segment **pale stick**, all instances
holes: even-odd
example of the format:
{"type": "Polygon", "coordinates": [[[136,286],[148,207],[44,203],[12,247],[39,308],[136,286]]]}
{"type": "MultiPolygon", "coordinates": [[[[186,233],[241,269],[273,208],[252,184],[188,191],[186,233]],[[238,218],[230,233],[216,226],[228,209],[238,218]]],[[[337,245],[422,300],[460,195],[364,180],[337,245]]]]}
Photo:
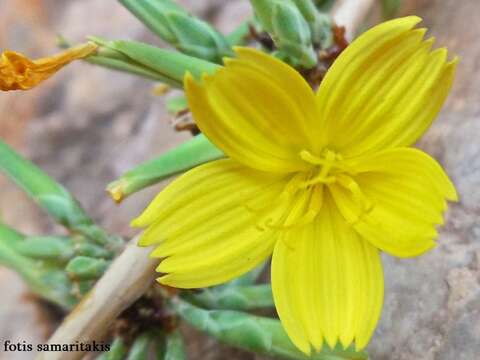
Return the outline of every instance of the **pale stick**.
{"type": "MultiPolygon", "coordinates": [[[[73,344],[77,342],[89,343],[101,340],[107,333],[111,324],[121,312],[138,299],[151,285],[156,276],[155,269],[159,259],[149,259],[150,248],[140,248],[136,246],[137,239],[132,239],[122,254],[115,260],[107,271],[81,303],[73,310],[49,340],[49,344],[73,344]]],[[[347,37],[351,38],[373,5],[374,0],[340,0],[333,12],[333,17],[338,25],[346,26],[347,31],[347,37]]],[[[83,352],[51,352],[47,353],[39,353],[36,360],[74,360],[82,357],[83,352]]]]}
{"type": "MultiPolygon", "coordinates": [[[[150,288],[156,276],[155,268],[159,259],[152,259],[148,256],[152,249],[147,248],[141,248],[136,245],[138,238],[134,238],[128,244],[120,256],[116,258],[107,271],[94,287],[67,317],[49,340],[48,344],[69,344],[98,342],[104,337],[112,323],[120,313],[132,304],[150,288]]],[[[69,360],[82,358],[83,352],[52,352],[38,353],[37,359],[48,360],[69,360]]]]}

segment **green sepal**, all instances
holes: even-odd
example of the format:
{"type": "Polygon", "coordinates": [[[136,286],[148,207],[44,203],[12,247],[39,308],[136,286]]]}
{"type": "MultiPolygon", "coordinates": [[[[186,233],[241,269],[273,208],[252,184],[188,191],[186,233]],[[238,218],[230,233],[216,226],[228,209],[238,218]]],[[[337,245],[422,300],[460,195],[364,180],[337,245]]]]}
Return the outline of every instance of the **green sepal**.
{"type": "Polygon", "coordinates": [[[176,313],[184,320],[196,328],[224,343],[244,349],[269,356],[287,359],[306,360],[364,360],[369,358],[365,352],[356,352],[353,348],[343,349],[340,345],[333,350],[324,344],[320,352],[314,352],[309,356],[305,355],[295,347],[288,337],[279,320],[252,315],[244,312],[224,310],[205,310],[194,306],[178,298],[169,299],[169,304],[176,313]]]}
{"type": "Polygon", "coordinates": [[[317,55],[312,45],[312,39],[310,29],[308,24],[298,9],[293,4],[277,2],[274,6],[272,16],[273,38],[278,48],[279,52],[285,54],[289,63],[296,67],[310,68],[316,65],[318,60],[317,55]]]}
{"type": "Polygon", "coordinates": [[[119,202],[131,194],[171,176],[189,169],[197,165],[223,157],[223,153],[217,148],[202,134],[200,134],[154,159],[144,163],[127,172],[118,179],[107,186],[107,190],[115,201],[119,202]]]}
{"type": "Polygon", "coordinates": [[[328,48],[332,45],[333,41],[332,26],[332,22],[330,16],[324,13],[319,12],[314,3],[313,0],[290,0],[293,1],[309,25],[310,30],[311,34],[311,40],[314,44],[318,44],[322,49],[328,48]]]}
{"type": "Polygon", "coordinates": [[[110,263],[109,261],[102,259],[86,257],[87,256],[77,256],[70,261],[67,265],[65,269],[67,273],[72,279],[77,280],[87,280],[96,279],[102,276],[105,271],[108,267],[110,263]]]}
{"type": "Polygon", "coordinates": [[[315,21],[312,23],[310,25],[312,36],[312,40],[314,43],[319,45],[321,49],[325,49],[330,48],[333,44],[333,33],[332,29],[333,23],[329,14],[319,13],[316,17],[315,21]]]}
{"type": "MultiPolygon", "coordinates": [[[[257,19],[260,24],[264,30],[272,34],[274,32],[272,20],[273,20],[273,9],[275,5],[279,0],[249,0],[254,10],[257,19]]],[[[289,2],[291,0],[286,0],[289,2]]]]}
{"type": "Polygon", "coordinates": [[[167,14],[166,20],[169,25],[172,32],[176,38],[176,43],[172,43],[175,47],[186,54],[213,62],[218,63],[222,62],[223,57],[229,57],[233,56],[233,52],[224,36],[219,33],[206,22],[185,14],[172,12],[167,14]]]}
{"type": "Polygon", "coordinates": [[[304,18],[308,23],[314,22],[318,12],[312,0],[291,0],[297,7],[299,11],[300,11],[304,18]]]}

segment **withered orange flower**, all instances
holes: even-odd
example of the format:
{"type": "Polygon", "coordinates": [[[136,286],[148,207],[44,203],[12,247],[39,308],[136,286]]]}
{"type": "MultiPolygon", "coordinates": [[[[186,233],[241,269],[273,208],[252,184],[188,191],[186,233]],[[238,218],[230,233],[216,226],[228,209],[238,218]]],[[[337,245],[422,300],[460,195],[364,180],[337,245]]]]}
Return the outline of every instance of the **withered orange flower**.
{"type": "Polygon", "coordinates": [[[5,51],[1,54],[0,63],[0,90],[4,91],[15,90],[27,90],[36,86],[54,74],[67,64],[75,60],[87,57],[95,52],[98,46],[93,43],[89,42],[68,49],[53,56],[32,60],[22,54],[12,51],[5,51]]]}

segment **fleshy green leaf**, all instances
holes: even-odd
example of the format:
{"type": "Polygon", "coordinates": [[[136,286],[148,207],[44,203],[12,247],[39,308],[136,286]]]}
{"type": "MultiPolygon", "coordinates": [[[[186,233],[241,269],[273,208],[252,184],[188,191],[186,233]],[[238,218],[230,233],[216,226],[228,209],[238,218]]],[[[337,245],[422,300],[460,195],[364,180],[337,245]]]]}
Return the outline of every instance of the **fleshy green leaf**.
{"type": "Polygon", "coordinates": [[[165,351],[164,356],[162,360],[187,360],[184,342],[179,331],[176,330],[166,335],[165,344],[165,351]]]}
{"type": "Polygon", "coordinates": [[[92,258],[84,256],[77,256],[70,261],[67,265],[65,269],[68,274],[72,279],[89,280],[98,278],[103,275],[103,274],[108,267],[110,262],[103,259],[92,258]]]}
{"type": "Polygon", "coordinates": [[[75,255],[73,241],[67,237],[43,236],[32,236],[17,244],[16,248],[20,254],[31,258],[48,260],[52,260],[62,264],[75,255]]]}
{"type": "Polygon", "coordinates": [[[63,266],[59,266],[54,263],[40,260],[35,260],[20,253],[18,249],[25,240],[23,235],[4,225],[0,224],[0,264],[10,268],[20,275],[27,284],[31,291],[44,298],[66,309],[70,309],[76,304],[77,300],[72,294],[72,283],[63,270],[63,266]]]}
{"type": "Polygon", "coordinates": [[[91,218],[87,215],[78,202],[66,189],[51,178],[42,170],[29,161],[22,157],[6,144],[0,140],[0,171],[2,171],[31,197],[40,206],[44,209],[57,221],[72,231],[78,232],[103,245],[108,245],[116,249],[121,247],[122,242],[119,238],[108,236],[102,229],[95,225],[91,218]]]}
{"type": "Polygon", "coordinates": [[[117,180],[108,185],[107,190],[115,201],[119,202],[129,195],[146,187],[156,183],[168,177],[191,168],[197,165],[222,157],[223,153],[217,148],[202,134],[200,134],[190,140],[152,160],[146,162],[127,172],[117,180]]]}
{"type": "Polygon", "coordinates": [[[352,349],[343,349],[339,347],[335,349],[329,349],[325,343],[321,352],[315,353],[308,357],[297,349],[290,341],[279,320],[247,314],[239,311],[217,310],[204,310],[178,298],[170,299],[169,304],[180,317],[191,325],[224,343],[261,354],[287,359],[308,360],[364,360],[369,358],[365,352],[357,352],[352,349]]]}
{"type": "Polygon", "coordinates": [[[198,293],[194,292],[187,292],[184,297],[190,302],[198,306],[210,309],[215,309],[238,310],[244,311],[263,308],[273,308],[274,306],[273,297],[271,287],[268,283],[263,285],[243,286],[235,286],[223,288],[207,288],[198,293]]]}
{"type": "Polygon", "coordinates": [[[164,78],[164,82],[173,86],[182,87],[184,75],[189,72],[198,78],[204,73],[214,73],[219,66],[210,62],[186,55],[173,51],[159,48],[148,44],[134,41],[128,41],[116,40],[108,43],[108,46],[120,52],[136,62],[157,73],[164,78]]]}
{"type": "Polygon", "coordinates": [[[153,339],[153,334],[149,332],[138,335],[135,339],[129,351],[128,355],[126,359],[129,360],[147,360],[150,346],[153,339]]]}
{"type": "Polygon", "coordinates": [[[191,15],[177,4],[169,0],[120,0],[121,3],[158,36],[178,49],[188,55],[214,62],[221,63],[223,57],[233,55],[230,46],[225,37],[213,28],[210,24],[191,15]]]}

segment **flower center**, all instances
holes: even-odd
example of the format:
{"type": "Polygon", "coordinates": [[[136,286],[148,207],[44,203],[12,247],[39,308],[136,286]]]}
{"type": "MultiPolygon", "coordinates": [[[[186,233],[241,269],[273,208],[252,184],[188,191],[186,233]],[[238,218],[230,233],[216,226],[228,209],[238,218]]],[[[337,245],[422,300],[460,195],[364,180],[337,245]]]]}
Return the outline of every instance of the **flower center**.
{"type": "MultiPolygon", "coordinates": [[[[324,205],[324,197],[330,186],[339,186],[347,190],[353,200],[358,206],[358,213],[353,217],[357,220],[370,211],[373,206],[371,202],[363,192],[355,179],[355,172],[344,164],[342,156],[329,149],[324,149],[320,155],[315,155],[307,150],[300,151],[299,155],[302,160],[312,165],[310,169],[290,175],[290,178],[280,194],[267,203],[263,203],[258,209],[249,208],[255,213],[257,226],[261,229],[283,229],[306,224],[314,220],[324,205]]],[[[351,223],[357,222],[352,219],[351,223]]]]}
{"type": "Polygon", "coordinates": [[[341,155],[337,154],[333,151],[328,149],[324,149],[321,156],[319,157],[312,154],[306,150],[302,150],[299,154],[302,159],[307,162],[315,166],[312,177],[300,184],[300,188],[307,188],[313,185],[318,184],[323,184],[334,183],[336,180],[335,176],[331,174],[339,171],[345,170],[341,165],[340,161],[343,159],[341,155]]]}

